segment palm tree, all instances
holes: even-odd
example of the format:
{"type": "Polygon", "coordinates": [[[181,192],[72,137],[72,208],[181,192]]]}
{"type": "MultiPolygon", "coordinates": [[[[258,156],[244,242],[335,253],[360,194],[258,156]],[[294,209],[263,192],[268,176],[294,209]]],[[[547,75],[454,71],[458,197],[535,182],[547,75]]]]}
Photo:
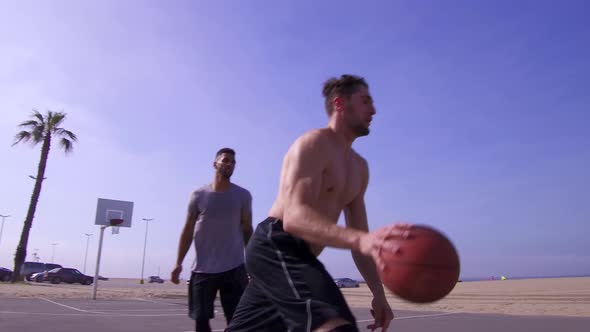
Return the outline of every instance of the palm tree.
{"type": "Polygon", "coordinates": [[[25,129],[16,134],[12,146],[22,142],[29,142],[34,146],[42,142],[40,161],[38,165],[37,176],[31,178],[35,179],[35,183],[28,210],[21,235],[20,241],[17,247],[14,261],[15,265],[13,271],[12,282],[22,281],[21,269],[26,257],[26,251],[29,235],[40,194],[45,171],[52,141],[54,138],[58,138],[60,146],[64,149],[65,153],[71,152],[73,148],[73,142],[77,141],[76,135],[70,131],[60,127],[66,117],[66,113],[49,111],[44,116],[34,109],[31,119],[22,123],[18,126],[25,129]]]}

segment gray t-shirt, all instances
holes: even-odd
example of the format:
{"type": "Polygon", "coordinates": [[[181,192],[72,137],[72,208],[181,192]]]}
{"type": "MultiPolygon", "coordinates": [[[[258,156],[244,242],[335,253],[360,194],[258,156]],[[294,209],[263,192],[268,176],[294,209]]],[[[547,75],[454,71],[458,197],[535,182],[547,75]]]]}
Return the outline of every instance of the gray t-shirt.
{"type": "Polygon", "coordinates": [[[194,235],[194,244],[196,251],[196,262],[192,271],[202,273],[216,273],[228,271],[244,263],[244,244],[241,224],[242,216],[251,213],[252,197],[248,190],[232,183],[228,191],[222,192],[214,192],[211,185],[206,185],[194,191],[191,195],[189,203],[189,212],[198,214],[194,235]]]}

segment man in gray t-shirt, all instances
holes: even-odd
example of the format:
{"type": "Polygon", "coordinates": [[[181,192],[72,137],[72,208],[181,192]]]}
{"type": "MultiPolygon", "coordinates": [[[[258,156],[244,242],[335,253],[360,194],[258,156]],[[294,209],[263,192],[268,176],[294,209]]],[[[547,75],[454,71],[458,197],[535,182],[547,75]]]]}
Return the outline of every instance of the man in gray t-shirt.
{"type": "Polygon", "coordinates": [[[189,316],[196,321],[196,332],[211,332],[209,321],[214,315],[214,302],[218,290],[227,323],[230,321],[248,281],[244,263],[244,249],[252,233],[252,198],[249,191],[231,182],[230,179],[235,167],[235,151],[228,148],[223,148],[217,152],[213,165],[215,170],[214,181],[210,184],[203,186],[192,192],[188,205],[187,218],[180,239],[176,264],[171,276],[171,282],[178,284],[183,260],[193,242],[196,254],[196,261],[191,273],[189,292],[189,316]]]}

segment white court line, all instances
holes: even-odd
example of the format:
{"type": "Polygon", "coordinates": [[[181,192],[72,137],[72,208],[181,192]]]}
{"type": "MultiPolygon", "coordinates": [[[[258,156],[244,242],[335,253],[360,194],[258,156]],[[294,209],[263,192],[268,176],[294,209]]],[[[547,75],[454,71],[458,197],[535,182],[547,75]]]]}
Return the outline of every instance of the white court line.
{"type": "Polygon", "coordinates": [[[161,302],[150,300],[138,298],[134,298],[133,300],[158,304],[168,305],[173,306],[188,306],[184,303],[177,303],[161,302]]]}
{"type": "MultiPolygon", "coordinates": [[[[105,315],[121,317],[155,317],[178,316],[186,316],[186,313],[172,314],[173,313],[165,314],[131,314],[110,312],[86,310],[70,306],[44,298],[38,298],[62,307],[70,309],[80,313],[37,313],[29,312],[7,311],[0,311],[0,314],[12,314],[35,315],[60,316],[73,316],[96,315],[105,315]]],[[[449,312],[445,313],[441,313],[397,317],[393,320],[398,320],[422,318],[441,316],[458,314],[461,312],[449,312]]],[[[374,322],[372,318],[367,320],[357,320],[357,323],[374,322]]],[[[219,330],[212,330],[212,332],[223,332],[224,328],[219,330]]],[[[173,309],[166,309],[171,311],[173,309]]],[[[188,332],[194,332],[192,331],[185,331],[188,332]]]]}
{"type": "MultiPolygon", "coordinates": [[[[89,310],[81,309],[61,303],[45,298],[38,298],[40,299],[59,306],[78,312],[79,313],[54,313],[32,312],[8,311],[0,311],[0,314],[8,314],[31,315],[58,316],[103,316],[128,317],[159,317],[182,316],[186,316],[186,312],[179,313],[149,314],[117,313],[116,310],[110,309],[105,311],[89,310]]],[[[149,310],[178,311],[182,309],[146,309],[149,310]]],[[[129,310],[125,309],[121,309],[121,311],[129,311],[146,310],[144,309],[133,309],[129,310]]]]}
{"type": "Polygon", "coordinates": [[[34,315],[55,316],[104,316],[100,314],[77,313],[47,313],[31,312],[27,312],[7,311],[0,311],[0,314],[11,314],[30,315],[34,315]]]}
{"type": "Polygon", "coordinates": [[[56,316],[103,316],[126,317],[159,317],[182,316],[186,316],[186,313],[178,314],[160,314],[162,315],[156,314],[122,314],[110,313],[92,312],[70,313],[49,313],[29,312],[7,311],[0,311],[0,314],[10,314],[33,315],[56,316]]]}
{"type": "MultiPolygon", "coordinates": [[[[186,315],[186,313],[172,314],[134,314],[116,313],[112,312],[94,311],[81,309],[70,306],[60,303],[44,298],[39,298],[41,299],[60,306],[73,310],[84,313],[96,315],[108,315],[120,317],[154,317],[177,316],[181,316],[186,315]]],[[[11,313],[16,314],[21,312],[1,312],[4,313],[11,313]]],[[[58,313],[53,315],[59,315],[58,313]]],[[[29,313],[32,314],[34,313],[29,313]]]]}
{"type": "Polygon", "coordinates": [[[172,308],[160,309],[154,308],[152,309],[100,309],[101,312],[108,313],[115,313],[123,311],[126,312],[176,312],[180,311],[184,312],[188,310],[181,308],[172,308]]]}
{"type": "MultiPolygon", "coordinates": [[[[411,319],[429,317],[442,316],[458,314],[458,312],[450,312],[446,313],[442,313],[432,314],[420,315],[408,316],[398,317],[394,318],[394,320],[398,320],[411,319]]],[[[370,322],[374,322],[374,319],[370,319],[366,320],[357,320],[357,323],[370,322]]]]}
{"type": "MultiPolygon", "coordinates": [[[[158,304],[162,304],[166,305],[175,306],[188,307],[188,305],[183,303],[182,304],[178,303],[172,303],[162,302],[144,299],[136,298],[134,300],[152,303],[158,304]]],[[[170,310],[187,310],[183,308],[184,309],[167,309],[170,310]]],[[[214,313],[219,313],[219,311],[218,310],[214,310],[214,313]]],[[[130,310],[125,310],[128,311],[130,310]]]]}
{"type": "Polygon", "coordinates": [[[51,303],[73,310],[85,313],[102,314],[101,312],[98,312],[81,309],[73,307],[63,304],[57,302],[44,298],[40,298],[38,299],[44,300],[51,303]]]}
{"type": "MultiPolygon", "coordinates": [[[[458,314],[458,312],[449,312],[447,313],[428,314],[422,315],[407,316],[401,317],[397,317],[393,319],[395,320],[412,319],[430,317],[441,316],[458,314]]],[[[357,323],[374,322],[374,319],[371,319],[367,320],[358,320],[356,321],[357,323]]],[[[212,332],[222,332],[225,330],[223,329],[220,329],[216,330],[212,330],[212,332]]],[[[195,332],[193,331],[183,331],[186,332],[195,332]]]]}

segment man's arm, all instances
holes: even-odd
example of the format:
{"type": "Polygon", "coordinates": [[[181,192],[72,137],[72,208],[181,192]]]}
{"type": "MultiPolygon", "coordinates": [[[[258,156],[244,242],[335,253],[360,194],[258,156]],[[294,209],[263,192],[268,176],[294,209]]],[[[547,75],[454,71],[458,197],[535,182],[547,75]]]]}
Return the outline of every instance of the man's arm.
{"type": "MultiPolygon", "coordinates": [[[[380,327],[386,332],[390,323],[394,316],[386,298],[383,286],[377,272],[373,257],[365,255],[357,251],[352,251],[352,257],[357,267],[367,284],[373,295],[372,308],[371,313],[375,319],[374,323],[368,326],[372,331],[380,327]]],[[[368,232],[368,226],[364,196],[368,183],[369,174],[368,170],[368,166],[365,160],[361,159],[363,163],[362,173],[363,175],[363,188],[359,194],[344,210],[346,223],[348,227],[368,232]]]]}
{"type": "Polygon", "coordinates": [[[171,281],[176,284],[180,283],[179,282],[179,277],[182,270],[182,263],[191,245],[193,237],[195,225],[199,215],[198,209],[196,207],[196,195],[192,194],[190,202],[186,219],[185,224],[181,233],[178,248],[177,258],[175,266],[171,274],[171,281]]]}
{"type": "Polygon", "coordinates": [[[320,214],[317,206],[321,188],[322,178],[322,173],[329,161],[326,152],[329,148],[328,142],[317,132],[312,132],[301,137],[292,146],[286,155],[281,182],[281,192],[283,207],[283,222],[284,230],[309,242],[326,246],[359,250],[361,239],[366,232],[356,229],[350,229],[339,226],[327,216],[320,214]]]}
{"type": "MultiPolygon", "coordinates": [[[[366,232],[368,232],[368,224],[364,199],[364,195],[368,184],[369,173],[367,164],[365,160],[363,160],[363,166],[362,170],[363,178],[363,186],[361,191],[357,197],[344,209],[345,220],[348,227],[366,232]]],[[[384,290],[376,269],[373,258],[370,256],[364,255],[357,251],[352,251],[352,256],[356,265],[371,291],[375,297],[384,297],[384,290]]]]}
{"type": "Polygon", "coordinates": [[[244,241],[244,245],[246,247],[253,232],[252,221],[252,196],[248,191],[247,193],[244,204],[242,208],[241,215],[241,226],[243,234],[244,241]]]}
{"type": "Polygon", "coordinates": [[[192,243],[195,225],[198,217],[198,213],[193,212],[189,212],[187,215],[186,221],[181,234],[179,242],[177,258],[176,265],[181,265],[192,243]]]}

